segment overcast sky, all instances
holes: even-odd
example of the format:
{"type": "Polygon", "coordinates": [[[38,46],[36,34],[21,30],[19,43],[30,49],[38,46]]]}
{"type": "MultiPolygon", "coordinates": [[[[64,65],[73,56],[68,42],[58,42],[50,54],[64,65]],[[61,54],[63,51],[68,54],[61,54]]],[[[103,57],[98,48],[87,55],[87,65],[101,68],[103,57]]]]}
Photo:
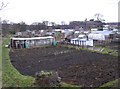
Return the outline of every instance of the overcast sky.
{"type": "Polygon", "coordinates": [[[52,21],[57,23],[63,21],[67,22],[72,21],[81,21],[85,20],[86,17],[88,20],[93,18],[94,16],[94,14],[99,13],[103,15],[103,19],[105,19],[105,22],[117,22],[118,20],[118,3],[120,0],[0,0],[0,1],[4,1],[6,4],[7,2],[9,3],[7,7],[4,10],[0,11],[0,15],[3,21],[5,19],[12,21],[13,22],[19,22],[23,21],[29,24],[33,23],[33,22],[52,21]]]}

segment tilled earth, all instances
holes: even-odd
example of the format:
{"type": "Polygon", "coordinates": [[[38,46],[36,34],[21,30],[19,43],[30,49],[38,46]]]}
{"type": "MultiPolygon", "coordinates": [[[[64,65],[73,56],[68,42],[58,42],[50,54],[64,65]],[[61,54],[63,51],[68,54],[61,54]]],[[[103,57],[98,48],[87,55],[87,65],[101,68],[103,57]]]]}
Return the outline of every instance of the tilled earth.
{"type": "Polygon", "coordinates": [[[41,71],[41,70],[45,70],[58,71],[59,74],[63,81],[68,83],[80,85],[86,87],[97,87],[109,81],[111,81],[119,78],[118,73],[118,59],[119,58],[108,55],[104,55],[99,53],[95,53],[83,50],[79,50],[62,47],[56,46],[58,47],[48,47],[40,48],[22,49],[14,50],[10,52],[10,56],[11,62],[14,66],[21,74],[26,75],[35,76],[35,73],[41,71]]]}

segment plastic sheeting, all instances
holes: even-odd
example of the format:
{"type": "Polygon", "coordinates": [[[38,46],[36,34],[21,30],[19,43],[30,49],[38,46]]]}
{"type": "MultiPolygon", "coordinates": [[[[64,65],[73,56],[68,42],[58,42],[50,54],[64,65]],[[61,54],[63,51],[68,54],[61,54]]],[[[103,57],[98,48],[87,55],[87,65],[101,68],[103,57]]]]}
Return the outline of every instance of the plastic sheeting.
{"type": "Polygon", "coordinates": [[[90,39],[97,40],[105,40],[105,37],[108,37],[111,33],[112,35],[113,31],[105,30],[101,31],[94,31],[88,35],[89,40],[90,39]]]}
{"type": "Polygon", "coordinates": [[[105,40],[105,36],[102,34],[98,34],[90,33],[88,36],[89,39],[98,40],[105,40]]]}
{"type": "Polygon", "coordinates": [[[102,34],[106,36],[107,36],[113,33],[113,31],[105,30],[101,31],[94,31],[91,33],[98,34],[102,34]]]}

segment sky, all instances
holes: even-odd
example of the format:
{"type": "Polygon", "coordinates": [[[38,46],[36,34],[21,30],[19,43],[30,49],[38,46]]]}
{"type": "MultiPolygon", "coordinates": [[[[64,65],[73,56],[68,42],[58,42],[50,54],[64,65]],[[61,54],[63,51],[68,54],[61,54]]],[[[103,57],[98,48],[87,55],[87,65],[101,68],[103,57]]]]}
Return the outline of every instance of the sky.
{"type": "Polygon", "coordinates": [[[120,0],[0,0],[0,2],[3,1],[5,2],[3,3],[8,3],[7,7],[0,11],[0,16],[2,20],[9,20],[10,22],[14,22],[18,23],[22,21],[27,22],[25,23],[30,24],[34,22],[50,21],[51,22],[61,23],[61,21],[66,21],[64,22],[68,23],[71,21],[84,21],[87,17],[88,21],[89,19],[93,19],[95,14],[98,13],[102,14],[104,16],[101,18],[105,19],[105,22],[118,22],[118,3],[120,0]]]}

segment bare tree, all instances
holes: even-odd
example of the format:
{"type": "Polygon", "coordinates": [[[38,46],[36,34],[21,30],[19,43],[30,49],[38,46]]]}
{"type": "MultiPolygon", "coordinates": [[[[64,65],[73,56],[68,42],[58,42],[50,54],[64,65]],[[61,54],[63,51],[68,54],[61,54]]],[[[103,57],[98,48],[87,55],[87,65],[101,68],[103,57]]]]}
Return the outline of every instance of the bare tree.
{"type": "MultiPolygon", "coordinates": [[[[7,8],[8,3],[4,3],[3,1],[0,1],[0,11],[4,9],[6,6],[7,8]]],[[[2,34],[2,27],[1,16],[0,19],[0,34],[2,34]]]]}
{"type": "Polygon", "coordinates": [[[48,26],[49,21],[43,21],[43,24],[47,26],[48,26]]]}
{"type": "Polygon", "coordinates": [[[61,25],[65,25],[65,21],[61,21],[61,25]]]}
{"type": "Polygon", "coordinates": [[[95,19],[99,21],[105,21],[103,18],[102,20],[103,16],[103,15],[99,13],[96,13],[94,16],[95,19]]]}
{"type": "Polygon", "coordinates": [[[55,22],[51,22],[51,25],[54,26],[55,26],[55,22]]]}
{"type": "Polygon", "coordinates": [[[4,20],[3,19],[2,24],[8,24],[9,20],[4,20]]]}

